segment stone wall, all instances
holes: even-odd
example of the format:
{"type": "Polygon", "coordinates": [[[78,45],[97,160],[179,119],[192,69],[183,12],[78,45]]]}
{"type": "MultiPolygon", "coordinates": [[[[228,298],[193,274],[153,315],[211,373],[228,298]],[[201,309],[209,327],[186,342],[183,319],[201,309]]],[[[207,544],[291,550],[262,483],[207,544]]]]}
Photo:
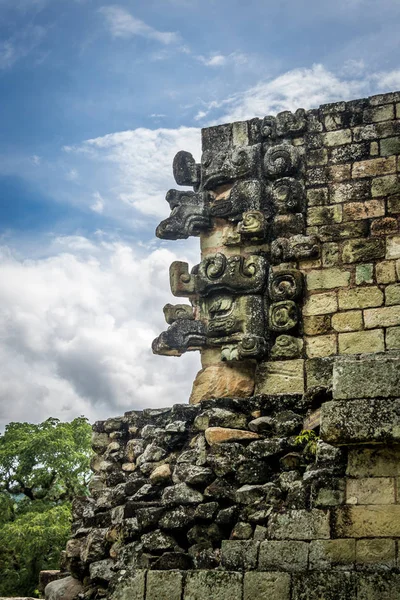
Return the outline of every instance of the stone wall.
{"type": "Polygon", "coordinates": [[[172,213],[157,229],[158,236],[171,240],[200,234],[202,261],[192,270],[179,261],[170,268],[172,293],[189,298],[190,305],[167,305],[164,310],[169,327],[152,345],[156,353],[176,356],[187,350],[201,350],[203,368],[195,382],[190,404],[166,409],[135,411],[94,424],[91,497],[75,500],[73,533],[66,550],[71,574],[85,583],[84,598],[108,597],[117,600],[184,600],[274,598],[278,600],[394,600],[400,597],[400,238],[400,186],[398,181],[400,145],[400,92],[217,127],[203,130],[203,159],[199,166],[188,153],[180,153],[173,164],[177,184],[194,186],[194,192],[167,192],[172,213]]]}

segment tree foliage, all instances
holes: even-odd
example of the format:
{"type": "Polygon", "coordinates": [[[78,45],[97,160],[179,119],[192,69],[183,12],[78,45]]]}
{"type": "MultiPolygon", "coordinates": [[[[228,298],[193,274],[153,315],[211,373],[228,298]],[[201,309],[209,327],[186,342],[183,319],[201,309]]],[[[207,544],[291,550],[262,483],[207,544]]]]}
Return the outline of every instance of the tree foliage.
{"type": "Polygon", "coordinates": [[[90,426],[85,418],[80,417],[69,423],[63,423],[53,417],[40,424],[20,423],[10,423],[0,438],[0,574],[0,596],[32,596],[37,585],[39,570],[58,568],[60,552],[64,547],[70,532],[71,502],[74,496],[86,494],[89,475],[90,441],[90,426]]]}

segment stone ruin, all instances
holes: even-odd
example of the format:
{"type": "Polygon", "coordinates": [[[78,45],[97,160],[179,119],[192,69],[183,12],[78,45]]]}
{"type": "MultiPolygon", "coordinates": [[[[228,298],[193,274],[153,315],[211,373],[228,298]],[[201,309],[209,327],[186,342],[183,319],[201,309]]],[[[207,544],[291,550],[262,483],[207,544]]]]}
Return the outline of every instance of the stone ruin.
{"type": "Polygon", "coordinates": [[[190,403],[157,410],[134,411],[94,424],[91,496],[75,500],[73,532],[65,550],[70,574],[84,584],[80,597],[119,600],[390,600],[400,599],[400,181],[400,96],[399,92],[333,104],[203,129],[201,165],[187,152],[178,152],[172,167],[177,184],[194,190],[169,190],[166,198],[172,213],[157,228],[157,237],[168,240],[200,237],[201,261],[190,270],[186,262],[173,262],[170,272],[172,294],[187,303],[164,307],[168,328],[152,343],[155,354],[175,356],[199,349],[203,366],[194,383],[190,403]]]}

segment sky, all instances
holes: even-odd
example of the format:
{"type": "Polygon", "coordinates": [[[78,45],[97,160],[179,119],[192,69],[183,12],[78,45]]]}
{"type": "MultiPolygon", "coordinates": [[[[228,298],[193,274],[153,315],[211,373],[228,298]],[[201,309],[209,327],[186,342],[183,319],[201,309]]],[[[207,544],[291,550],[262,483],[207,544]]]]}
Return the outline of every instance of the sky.
{"type": "Polygon", "coordinates": [[[115,3],[104,0],[0,0],[0,428],[10,421],[41,421],[51,416],[67,420],[83,414],[93,421],[136,409],[187,402],[200,361],[196,352],[177,358],[152,356],[151,341],[165,328],[162,306],[174,301],[169,291],[168,266],[175,259],[198,263],[198,240],[158,241],[153,233],[157,224],[170,213],[164,195],[174,185],[171,161],[178,150],[187,150],[200,159],[200,127],[259,116],[400,89],[399,39],[400,7],[399,0],[199,0],[125,0],[115,3]]]}

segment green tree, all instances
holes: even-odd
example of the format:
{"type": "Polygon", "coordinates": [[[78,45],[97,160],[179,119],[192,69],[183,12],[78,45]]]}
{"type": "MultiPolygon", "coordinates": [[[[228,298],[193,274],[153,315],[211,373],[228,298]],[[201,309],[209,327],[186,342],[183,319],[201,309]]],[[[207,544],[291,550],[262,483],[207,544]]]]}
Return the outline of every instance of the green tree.
{"type": "Polygon", "coordinates": [[[62,423],[57,419],[51,418],[40,424],[20,423],[11,423],[6,427],[4,435],[0,435],[0,574],[0,596],[21,596],[32,595],[37,585],[39,570],[58,568],[59,557],[70,533],[71,502],[75,496],[87,494],[87,484],[89,479],[90,441],[91,428],[86,418],[80,417],[69,423],[62,423]]]}

